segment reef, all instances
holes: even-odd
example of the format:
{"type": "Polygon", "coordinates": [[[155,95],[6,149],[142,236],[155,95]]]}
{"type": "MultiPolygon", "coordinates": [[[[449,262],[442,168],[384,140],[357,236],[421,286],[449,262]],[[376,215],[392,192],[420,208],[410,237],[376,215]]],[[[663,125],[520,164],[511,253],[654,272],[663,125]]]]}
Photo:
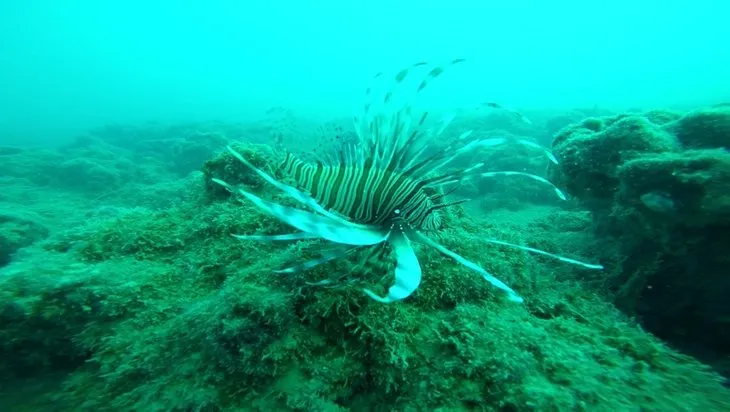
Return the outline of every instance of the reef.
{"type": "Polygon", "coordinates": [[[725,373],[730,372],[730,303],[727,298],[730,282],[727,272],[730,264],[730,167],[730,107],[720,106],[684,113],[657,111],[586,119],[563,129],[556,135],[553,146],[556,154],[562,161],[560,167],[553,169],[554,177],[592,213],[596,233],[604,251],[602,261],[611,262],[609,272],[597,279],[627,315],[636,316],[646,329],[694,355],[711,362],[725,373]]]}
{"type": "MultiPolygon", "coordinates": [[[[207,411],[256,410],[341,411],[348,410],[691,410],[724,411],[730,404],[730,393],[716,372],[651,335],[597,291],[596,281],[582,269],[481,242],[482,237],[495,237],[570,256],[601,257],[610,269],[601,275],[631,313],[669,297],[656,276],[670,256],[654,261],[644,260],[628,246],[677,236],[673,229],[699,240],[728,216],[717,195],[723,181],[706,178],[726,168],[724,153],[707,147],[683,148],[677,126],[686,116],[657,115],[664,123],[645,115],[590,119],[562,130],[554,143],[561,160],[561,182],[590,209],[527,196],[531,182],[513,182],[513,192],[468,210],[457,207],[446,216],[438,241],[507,280],[526,300],[522,305],[507,301],[482,278],[433,251],[418,250],[426,277],[416,294],[400,304],[383,304],[370,300],[358,286],[314,287],[308,284],[349,269],[350,262],[340,261],[297,274],[275,274],[271,270],[308,259],[315,241],[275,245],[238,241],[231,233],[284,233],[282,224],[209,182],[214,175],[267,197],[287,202],[221,149],[220,140],[238,140],[234,147],[259,168],[276,172],[279,159],[263,137],[234,139],[244,129],[198,126],[105,129],[59,149],[42,151],[53,162],[38,162],[38,176],[27,182],[27,160],[41,152],[34,149],[7,150],[2,164],[15,179],[4,200],[14,213],[0,213],[0,223],[26,228],[0,272],[0,409],[125,410],[207,411]],[[175,140],[182,149],[162,154],[149,147],[168,148],[175,140]],[[29,186],[43,194],[23,202],[29,186]],[[58,180],[57,167],[72,174],[58,180]],[[713,218],[692,211],[711,209],[713,218]],[[610,154],[609,147],[620,147],[621,154],[610,154]]],[[[708,281],[699,282],[696,272],[684,289],[710,285],[713,272],[702,272],[708,281]]],[[[498,167],[517,166],[519,159],[494,155],[498,167]]],[[[501,187],[467,187],[472,194],[501,187]]],[[[708,257],[699,257],[697,270],[706,270],[708,257]]],[[[658,253],[665,243],[643,243],[658,253]]],[[[528,160],[539,155],[527,152],[515,156],[528,160]]],[[[543,168],[544,158],[528,167],[543,168]]]]}

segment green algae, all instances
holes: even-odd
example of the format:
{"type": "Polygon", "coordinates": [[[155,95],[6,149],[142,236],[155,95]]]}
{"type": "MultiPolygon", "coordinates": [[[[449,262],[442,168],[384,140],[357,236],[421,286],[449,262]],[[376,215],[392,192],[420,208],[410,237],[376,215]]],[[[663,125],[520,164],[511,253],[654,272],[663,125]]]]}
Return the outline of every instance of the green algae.
{"type": "Polygon", "coordinates": [[[603,261],[609,269],[605,275],[593,279],[628,315],[639,317],[643,326],[683,350],[709,362],[724,373],[730,371],[722,360],[727,357],[730,339],[727,319],[730,309],[724,293],[730,286],[726,273],[730,263],[725,251],[730,244],[728,233],[730,206],[730,155],[722,146],[730,137],[727,126],[730,113],[723,107],[696,110],[680,116],[674,113],[653,111],[642,114],[622,115],[599,119],[602,127],[588,128],[583,123],[564,129],[556,138],[554,150],[564,161],[554,172],[570,194],[591,211],[603,261]]]}
{"type": "MultiPolygon", "coordinates": [[[[181,204],[159,210],[135,209],[89,221],[83,226],[56,234],[36,245],[38,259],[11,263],[2,278],[2,348],[5,376],[33,376],[45,371],[66,370],[61,389],[46,396],[71,409],[114,410],[579,410],[614,409],[678,410],[685,408],[722,411],[730,402],[730,395],[708,368],[661,343],[576,280],[583,274],[579,269],[480,242],[483,236],[536,245],[552,252],[584,255],[591,250],[590,221],[582,211],[563,211],[556,215],[553,208],[536,209],[520,218],[492,216],[470,217],[458,209],[447,216],[439,241],[503,277],[527,298],[524,306],[507,302],[481,278],[432,251],[421,250],[424,278],[422,287],[406,302],[384,306],[365,297],[358,283],[332,288],[315,288],[306,284],[349,269],[346,260],[298,275],[273,274],[271,270],[306,258],[315,241],[280,245],[238,242],[231,233],[280,233],[286,230],[278,221],[260,214],[254,207],[199,184],[197,194],[181,204]]],[[[203,167],[206,174],[227,173],[231,181],[247,183],[250,177],[221,154],[203,167]]],[[[269,162],[266,147],[250,147],[243,152],[254,161],[269,162]]],[[[371,275],[362,281],[383,287],[390,282],[371,275]]]]}

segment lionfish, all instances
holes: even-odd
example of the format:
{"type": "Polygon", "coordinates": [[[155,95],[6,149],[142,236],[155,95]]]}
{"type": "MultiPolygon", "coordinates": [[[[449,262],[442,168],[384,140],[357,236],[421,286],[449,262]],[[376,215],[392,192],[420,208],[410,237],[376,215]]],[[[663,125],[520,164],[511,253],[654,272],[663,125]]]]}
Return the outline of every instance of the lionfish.
{"type": "MultiPolygon", "coordinates": [[[[384,81],[391,84],[379,96],[371,85],[366,91],[366,102],[361,114],[353,119],[358,143],[345,146],[333,156],[308,163],[287,152],[282,168],[297,183],[293,186],[280,181],[253,165],[232,147],[227,148],[242,164],[271,185],[291,197],[309,210],[285,206],[262,198],[242,188],[236,188],[219,179],[212,179],[218,184],[250,201],[263,211],[300,231],[294,233],[275,235],[232,235],[242,240],[283,241],[322,239],[337,244],[319,257],[276,272],[291,273],[308,269],[348,255],[361,248],[388,246],[395,259],[394,282],[389,288],[386,296],[380,296],[365,287],[364,293],[379,302],[395,302],[410,296],[420,286],[422,270],[412,244],[416,242],[429,246],[479,274],[513,301],[522,302],[523,298],[507,285],[477,264],[444,247],[425,234],[439,229],[441,225],[441,210],[464,200],[446,202],[444,188],[473,178],[501,176],[523,176],[548,185],[563,200],[565,195],[550,182],[540,176],[514,171],[484,171],[482,163],[463,168],[442,169],[459,157],[478,148],[498,145],[506,142],[504,138],[467,139],[472,132],[465,132],[441,150],[433,150],[428,143],[442,136],[453,115],[444,117],[436,127],[425,128],[428,111],[414,116],[411,99],[421,92],[448,67],[465,61],[459,58],[441,66],[418,63],[402,70],[388,79],[382,72],[374,77],[374,84],[384,81]],[[420,72],[412,88],[407,88],[405,80],[420,72]],[[407,94],[400,104],[396,98],[403,93],[407,94]]],[[[480,238],[484,242],[516,248],[592,269],[602,269],[600,265],[586,263],[540,250],[497,240],[480,238]]],[[[558,162],[548,150],[528,140],[517,140],[523,145],[543,150],[551,161],[558,162]]]]}

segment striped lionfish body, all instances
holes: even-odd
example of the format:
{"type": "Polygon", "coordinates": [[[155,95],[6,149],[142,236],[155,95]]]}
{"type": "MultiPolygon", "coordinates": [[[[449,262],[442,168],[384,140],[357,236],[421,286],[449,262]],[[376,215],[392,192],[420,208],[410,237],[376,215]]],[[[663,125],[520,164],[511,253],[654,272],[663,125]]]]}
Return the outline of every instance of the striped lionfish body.
{"type": "Polygon", "coordinates": [[[297,182],[298,189],[306,191],[324,208],[333,210],[357,223],[378,226],[387,225],[395,219],[413,228],[424,230],[435,230],[441,225],[437,209],[445,206],[437,204],[423,189],[424,181],[396,171],[379,169],[367,164],[363,166],[342,164],[333,167],[319,162],[315,164],[307,163],[288,153],[281,167],[285,175],[290,176],[297,182]]]}
{"type": "MultiPolygon", "coordinates": [[[[420,284],[422,273],[419,261],[412,246],[413,241],[432,247],[478,273],[514,301],[521,302],[522,298],[511,288],[481,267],[432,240],[425,234],[440,228],[439,210],[463,201],[446,202],[441,189],[466,180],[484,177],[515,176],[530,178],[551,187],[560,198],[565,199],[563,193],[551,183],[540,176],[514,171],[487,172],[478,164],[446,172],[443,168],[460,156],[480,147],[496,146],[505,142],[504,138],[469,139],[471,131],[463,133],[441,150],[429,151],[429,143],[442,135],[453,116],[444,117],[436,127],[427,127],[428,112],[414,117],[411,101],[449,66],[461,63],[461,58],[439,67],[419,62],[389,78],[381,74],[375,76],[374,85],[366,90],[366,102],[360,115],[355,118],[355,128],[358,138],[357,144],[346,146],[333,158],[307,163],[288,153],[282,165],[283,172],[295,182],[293,186],[276,179],[253,165],[229,146],[229,151],[240,161],[267,182],[293,198],[308,210],[286,206],[266,200],[243,189],[236,188],[218,179],[212,180],[252,202],[258,207],[300,231],[294,233],[279,235],[233,235],[239,239],[273,241],[312,239],[324,239],[337,245],[320,257],[277,272],[289,273],[310,268],[348,255],[358,249],[389,244],[395,257],[395,281],[384,297],[365,288],[365,293],[374,299],[383,302],[398,301],[411,295],[420,284]],[[379,94],[374,87],[384,82],[386,87],[379,94]],[[410,88],[405,85],[414,75],[416,80],[410,88]]],[[[600,265],[589,264],[536,249],[492,239],[480,239],[488,243],[498,244],[552,257],[562,261],[593,269],[601,269],[600,265]]],[[[543,151],[550,161],[558,162],[549,151],[531,141],[517,140],[520,144],[543,151]]]]}

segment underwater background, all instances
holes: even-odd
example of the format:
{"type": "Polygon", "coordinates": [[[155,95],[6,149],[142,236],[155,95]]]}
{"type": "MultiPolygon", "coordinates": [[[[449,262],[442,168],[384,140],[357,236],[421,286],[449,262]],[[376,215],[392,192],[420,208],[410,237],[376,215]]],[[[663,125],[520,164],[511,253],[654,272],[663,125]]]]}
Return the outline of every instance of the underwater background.
{"type": "Polygon", "coordinates": [[[726,411],[730,409],[730,103],[729,7],[717,1],[508,2],[264,1],[143,1],[111,2],[32,0],[0,3],[0,411],[726,411]],[[470,267],[421,244],[415,247],[424,276],[417,290],[400,302],[382,303],[368,297],[363,287],[382,295],[394,281],[392,253],[336,260],[290,274],[274,271],[308,262],[330,245],[323,241],[262,242],[230,235],[272,235],[292,232],[286,223],[216,183],[220,178],[241,190],[288,207],[298,205],[255,171],[297,183],[282,165],[284,152],[309,160],[342,161],[339,154],[363,143],[356,117],[368,112],[368,88],[376,75],[400,86],[404,77],[415,75],[420,62],[432,63],[428,87],[412,101],[413,112],[448,120],[424,153],[458,155],[448,173],[480,169],[483,179],[465,179],[450,191],[429,196],[458,204],[443,204],[440,227],[430,235],[442,245],[491,272],[519,293],[525,302],[514,303],[470,267]],[[458,142],[484,142],[467,153],[457,148],[458,142]],[[577,260],[603,269],[572,264],[577,260]]]}

